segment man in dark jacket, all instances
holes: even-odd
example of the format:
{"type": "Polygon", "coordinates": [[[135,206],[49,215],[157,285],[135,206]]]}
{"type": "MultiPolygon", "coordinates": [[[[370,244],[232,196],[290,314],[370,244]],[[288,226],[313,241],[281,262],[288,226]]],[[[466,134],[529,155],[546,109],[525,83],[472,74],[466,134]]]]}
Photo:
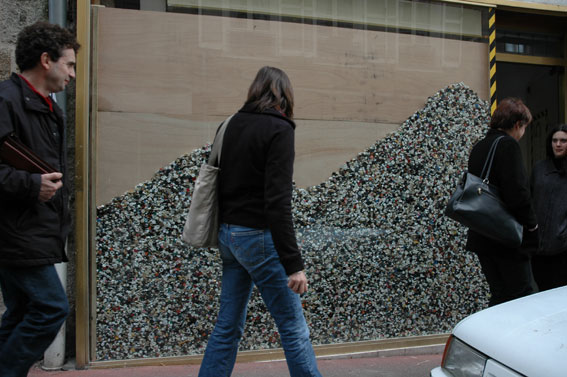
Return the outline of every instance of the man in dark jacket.
{"type": "Polygon", "coordinates": [[[56,335],[69,312],[67,297],[54,267],[54,263],[66,262],[65,243],[70,227],[68,204],[66,145],[64,117],[61,110],[49,95],[61,91],[75,76],[75,55],[80,46],[71,32],[56,25],[39,22],[23,29],[18,36],[16,48],[16,60],[21,74],[14,74],[0,85],[0,145],[9,134],[28,147],[40,158],[56,169],[55,173],[39,174],[17,169],[5,161],[0,161],[0,285],[6,309],[0,325],[0,376],[5,377],[25,377],[33,363],[39,360],[56,335]]]}

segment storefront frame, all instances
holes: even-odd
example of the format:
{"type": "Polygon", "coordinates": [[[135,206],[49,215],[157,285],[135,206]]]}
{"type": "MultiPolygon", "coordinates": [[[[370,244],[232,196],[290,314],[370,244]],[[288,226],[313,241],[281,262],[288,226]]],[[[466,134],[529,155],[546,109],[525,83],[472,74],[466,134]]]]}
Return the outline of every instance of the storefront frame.
{"type": "MultiPolygon", "coordinates": [[[[90,123],[90,110],[92,106],[90,74],[92,50],[96,48],[96,41],[91,40],[91,5],[77,0],[77,30],[78,38],[83,47],[78,55],[77,64],[78,75],[77,79],[76,146],[76,226],[75,230],[77,243],[76,274],[76,355],[77,367],[100,368],[137,365],[153,365],[199,363],[202,356],[198,355],[166,358],[153,358],[103,362],[95,360],[95,320],[93,312],[96,302],[96,289],[95,285],[96,265],[94,251],[95,217],[96,208],[91,194],[96,182],[93,163],[94,140],[90,123]]],[[[359,352],[377,352],[385,349],[424,346],[441,346],[448,335],[440,335],[398,339],[391,339],[314,347],[318,355],[329,355],[359,352]]],[[[529,9],[541,11],[567,13],[567,7],[536,4],[522,4],[516,1],[497,1],[491,2],[480,0],[474,2],[448,1],[449,2],[491,7],[499,6],[529,9]]],[[[282,357],[282,350],[246,351],[239,356],[239,361],[250,361],[269,360],[282,357]]],[[[542,62],[537,58],[528,58],[496,54],[496,61],[507,61],[542,62]]],[[[545,59],[543,64],[559,65],[560,61],[545,59]]]]}

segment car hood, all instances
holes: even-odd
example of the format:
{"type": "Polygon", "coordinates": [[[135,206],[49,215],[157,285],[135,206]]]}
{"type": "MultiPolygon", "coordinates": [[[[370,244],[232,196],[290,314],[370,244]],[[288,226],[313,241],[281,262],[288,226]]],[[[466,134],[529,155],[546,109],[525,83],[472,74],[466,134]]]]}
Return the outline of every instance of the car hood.
{"type": "Polygon", "coordinates": [[[455,336],[479,351],[501,363],[527,376],[533,377],[540,376],[550,377],[555,376],[565,376],[567,369],[567,287],[562,287],[518,299],[483,310],[468,317],[459,323],[452,332],[455,336]]]}

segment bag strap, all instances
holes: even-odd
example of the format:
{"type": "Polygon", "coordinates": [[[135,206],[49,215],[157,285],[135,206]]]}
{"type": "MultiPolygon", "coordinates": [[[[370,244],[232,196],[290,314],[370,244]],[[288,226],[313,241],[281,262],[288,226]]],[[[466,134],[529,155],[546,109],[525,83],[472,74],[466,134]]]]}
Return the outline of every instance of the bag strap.
{"type": "Polygon", "coordinates": [[[492,144],[486,159],[481,175],[481,179],[487,183],[488,183],[488,179],[492,165],[496,150],[497,145],[504,136],[499,136],[492,144]]]}
{"type": "Polygon", "coordinates": [[[224,134],[228,125],[234,114],[233,114],[224,121],[214,139],[211,152],[209,157],[208,164],[216,167],[220,166],[221,153],[223,142],[224,134]]]}

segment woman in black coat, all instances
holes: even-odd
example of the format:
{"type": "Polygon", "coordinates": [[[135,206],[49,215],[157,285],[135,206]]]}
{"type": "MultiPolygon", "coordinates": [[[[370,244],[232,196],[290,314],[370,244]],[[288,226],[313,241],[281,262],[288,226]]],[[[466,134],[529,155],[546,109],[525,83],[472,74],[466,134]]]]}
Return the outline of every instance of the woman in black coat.
{"type": "MultiPolygon", "coordinates": [[[[520,99],[508,98],[501,101],[493,115],[490,124],[490,129],[485,138],[474,146],[469,157],[468,168],[469,172],[480,177],[490,148],[496,138],[504,136],[498,144],[489,177],[490,183],[498,188],[501,198],[520,224],[524,225],[524,243],[534,242],[533,238],[537,238],[537,222],[534,211],[531,205],[528,177],[522,162],[522,157],[520,147],[518,143],[532,119],[530,111],[520,99]]],[[[483,272],[487,280],[491,294],[489,305],[491,306],[520,297],[531,294],[536,291],[533,279],[529,255],[521,252],[520,248],[511,248],[469,229],[466,249],[475,252],[478,256],[483,272]]]]}
{"type": "Polygon", "coordinates": [[[535,280],[540,291],[567,285],[567,124],[563,124],[553,128],[546,140],[546,146],[547,158],[537,163],[534,167],[532,174],[531,183],[533,202],[539,226],[540,240],[537,251],[532,260],[532,266],[535,280]]]}
{"type": "Polygon", "coordinates": [[[276,323],[291,377],[321,377],[309,336],[309,328],[304,317],[300,295],[308,290],[308,282],[304,270],[304,264],[294,231],[291,206],[293,166],[295,151],[295,124],[292,119],[294,102],[292,86],[286,73],[277,68],[267,66],[260,69],[250,87],[245,104],[231,119],[225,131],[220,163],[219,182],[219,250],[222,263],[222,284],[219,313],[214,329],[209,339],[199,373],[199,377],[229,377],[232,373],[245,323],[248,303],[255,285],[276,323]]]}

